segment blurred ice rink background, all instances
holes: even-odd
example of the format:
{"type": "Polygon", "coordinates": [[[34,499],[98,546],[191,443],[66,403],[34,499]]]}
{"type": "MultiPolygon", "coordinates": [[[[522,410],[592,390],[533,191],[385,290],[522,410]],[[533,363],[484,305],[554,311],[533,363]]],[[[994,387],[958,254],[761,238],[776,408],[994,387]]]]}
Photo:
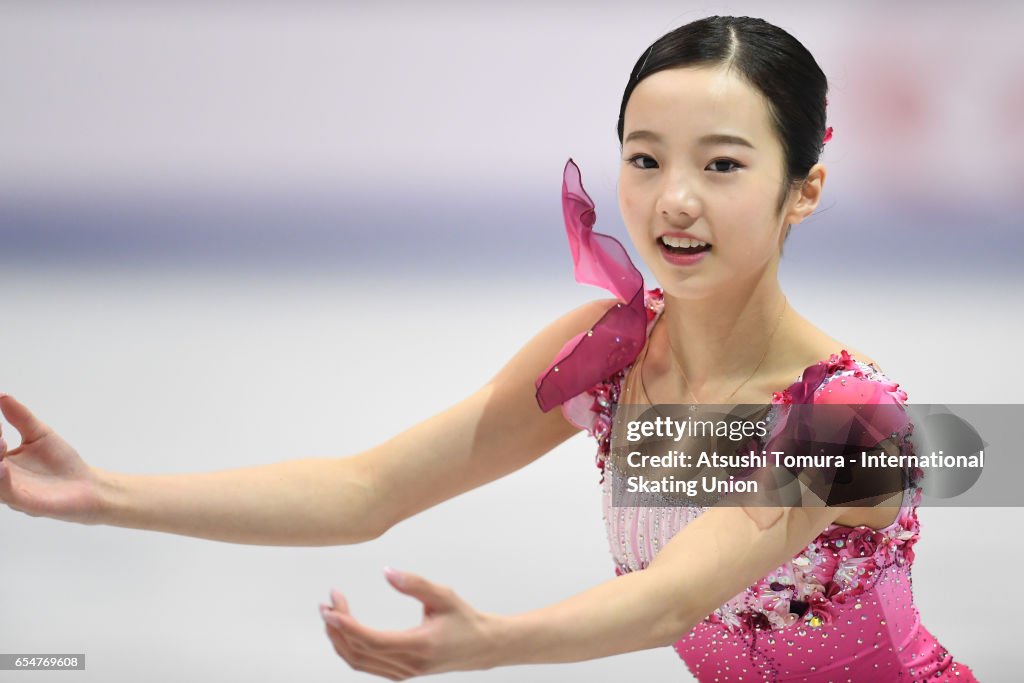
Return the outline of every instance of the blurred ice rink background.
{"type": "MultiPolygon", "coordinates": [[[[651,41],[680,24],[711,14],[759,15],[791,32],[811,50],[830,80],[826,195],[816,216],[793,229],[781,271],[792,305],[834,336],[873,355],[918,403],[1018,403],[1022,230],[1024,158],[1024,48],[1016,35],[1024,10],[1014,3],[859,3],[855,6],[736,2],[530,3],[504,7],[465,3],[133,3],[11,2],[0,5],[0,270],[3,274],[0,388],[26,403],[98,468],[143,473],[219,470],[297,457],[353,454],[451,405],[484,382],[535,332],[573,306],[606,293],[573,284],[559,201],[564,161],[575,158],[598,211],[597,228],[627,241],[616,201],[618,107],[630,68],[651,41]]],[[[114,528],[74,526],[0,510],[0,652],[86,652],[88,669],[74,680],[369,680],[334,655],[315,609],[334,585],[348,596],[356,617],[377,628],[406,628],[419,622],[419,603],[392,590],[379,570],[387,563],[451,586],[480,610],[511,613],[554,603],[614,576],[604,534],[592,441],[580,435],[520,472],[426,512],[367,545],[335,548],[258,548],[114,528]]],[[[1011,534],[1024,519],[1019,509],[926,510],[913,577],[925,627],[985,681],[1015,681],[1008,634],[1022,605],[1011,574],[1024,555],[1011,534]]],[[[508,668],[470,674],[475,681],[692,680],[671,648],[568,665],[508,668]]],[[[49,681],[68,674],[4,672],[0,679],[49,681]]]]}

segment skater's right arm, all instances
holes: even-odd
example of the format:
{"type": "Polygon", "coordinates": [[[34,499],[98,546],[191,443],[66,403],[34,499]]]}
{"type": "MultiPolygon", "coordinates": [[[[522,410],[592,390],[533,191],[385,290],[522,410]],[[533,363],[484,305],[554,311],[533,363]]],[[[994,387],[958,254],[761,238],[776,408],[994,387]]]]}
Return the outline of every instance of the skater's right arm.
{"type": "Polygon", "coordinates": [[[101,524],[151,530],[236,543],[268,545],[313,546],[354,543],[375,538],[405,518],[525,466],[577,432],[556,409],[543,414],[536,403],[534,382],[568,340],[593,325],[615,301],[604,300],[588,303],[559,318],[535,336],[484,386],[457,404],[370,449],[350,456],[300,459],[218,472],[148,475],[114,473],[88,466],[70,445],[11,396],[0,395],[0,410],[21,435],[21,445],[10,452],[0,436],[0,503],[27,514],[90,524],[101,524]]]}

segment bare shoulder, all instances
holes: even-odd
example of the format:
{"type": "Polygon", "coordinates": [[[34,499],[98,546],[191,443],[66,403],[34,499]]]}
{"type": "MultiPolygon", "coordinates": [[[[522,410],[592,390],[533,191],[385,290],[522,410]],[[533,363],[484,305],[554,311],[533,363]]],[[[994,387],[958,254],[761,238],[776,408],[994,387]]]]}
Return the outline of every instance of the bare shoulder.
{"type": "Polygon", "coordinates": [[[491,382],[506,380],[511,376],[516,376],[518,384],[532,384],[534,378],[552,362],[557,354],[569,340],[593,327],[611,307],[620,302],[616,299],[601,299],[588,302],[573,309],[556,319],[535,335],[520,351],[495,377],[491,382]]]}
{"type": "Polygon", "coordinates": [[[803,356],[802,361],[808,364],[827,359],[834,354],[839,354],[845,349],[853,359],[880,369],[874,358],[860,349],[836,339],[816,326],[805,318],[799,315],[799,320],[795,330],[797,339],[791,348],[798,351],[803,356]]]}

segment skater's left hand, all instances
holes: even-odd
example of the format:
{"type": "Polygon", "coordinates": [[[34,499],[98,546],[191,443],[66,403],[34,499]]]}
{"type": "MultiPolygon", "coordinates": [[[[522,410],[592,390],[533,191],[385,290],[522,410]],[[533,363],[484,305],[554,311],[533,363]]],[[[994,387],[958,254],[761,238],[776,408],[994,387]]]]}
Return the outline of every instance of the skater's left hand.
{"type": "Polygon", "coordinates": [[[382,676],[390,680],[403,680],[416,676],[447,671],[488,669],[493,665],[488,660],[496,645],[492,616],[477,611],[455,594],[451,588],[434,583],[414,574],[385,570],[388,581],[396,589],[423,602],[424,621],[417,627],[403,631],[379,631],[363,625],[351,615],[346,600],[339,591],[331,591],[333,606],[321,605],[321,614],[325,622],[326,632],[336,651],[353,669],[382,676]]]}

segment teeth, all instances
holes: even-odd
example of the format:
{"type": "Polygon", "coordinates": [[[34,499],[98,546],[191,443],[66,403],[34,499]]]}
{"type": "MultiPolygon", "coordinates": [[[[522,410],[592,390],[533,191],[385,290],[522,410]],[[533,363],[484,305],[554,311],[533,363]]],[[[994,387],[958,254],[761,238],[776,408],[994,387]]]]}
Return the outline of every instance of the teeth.
{"type": "Polygon", "coordinates": [[[672,247],[687,248],[707,246],[707,243],[687,238],[679,238],[666,236],[662,236],[661,239],[665,244],[672,247]]]}

